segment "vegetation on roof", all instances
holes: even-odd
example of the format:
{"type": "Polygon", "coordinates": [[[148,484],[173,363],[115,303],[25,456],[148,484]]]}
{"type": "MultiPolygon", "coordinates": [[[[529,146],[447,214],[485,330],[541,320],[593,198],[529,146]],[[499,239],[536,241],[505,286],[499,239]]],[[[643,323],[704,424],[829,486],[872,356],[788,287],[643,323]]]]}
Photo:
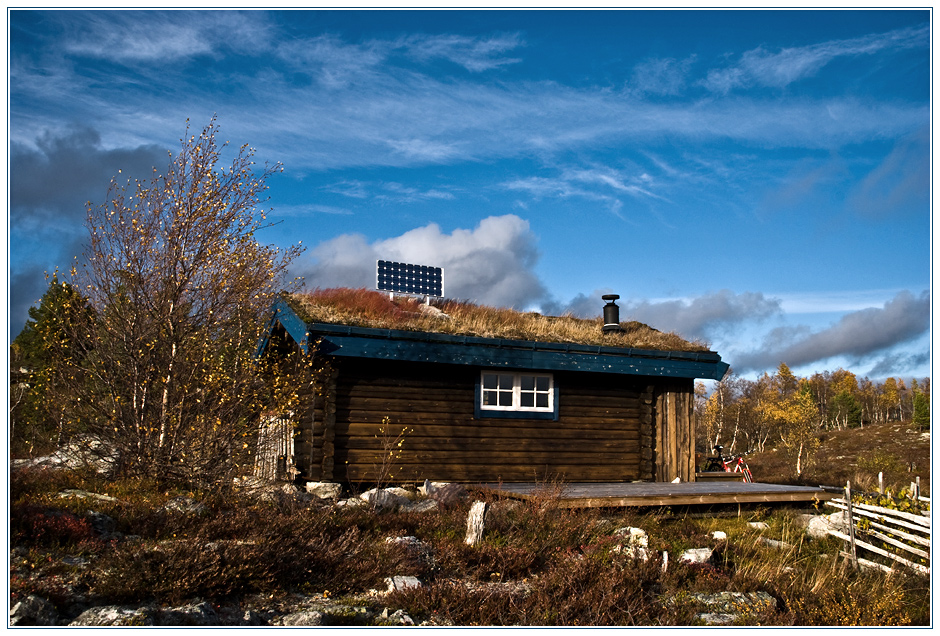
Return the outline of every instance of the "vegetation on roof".
{"type": "Polygon", "coordinates": [[[393,301],[387,293],[363,289],[336,288],[318,289],[311,292],[292,294],[287,300],[303,321],[356,326],[535,341],[585,344],[666,351],[708,352],[705,343],[691,342],[673,333],[662,332],[637,321],[621,322],[622,334],[606,334],[602,332],[603,319],[583,319],[570,316],[547,316],[536,313],[479,305],[464,301],[446,300],[433,300],[430,307],[411,297],[396,297],[393,301]]]}

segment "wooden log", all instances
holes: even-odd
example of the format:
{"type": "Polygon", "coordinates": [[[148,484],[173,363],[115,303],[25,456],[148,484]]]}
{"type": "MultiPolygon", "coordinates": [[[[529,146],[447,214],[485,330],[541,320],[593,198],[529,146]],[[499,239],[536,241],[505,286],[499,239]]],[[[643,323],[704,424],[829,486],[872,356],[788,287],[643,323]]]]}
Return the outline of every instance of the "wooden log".
{"type": "MultiPolygon", "coordinates": [[[[412,421],[400,424],[398,420],[392,420],[389,426],[396,427],[400,425],[409,427],[408,438],[425,437],[455,439],[491,439],[507,441],[518,439],[540,439],[553,438],[558,440],[579,441],[598,441],[639,440],[639,435],[635,429],[611,430],[607,428],[592,429],[582,428],[570,428],[553,421],[525,420],[492,420],[471,424],[467,422],[462,425],[441,425],[412,421]]],[[[348,438],[357,437],[374,437],[378,432],[379,422],[346,421],[335,434],[348,438]]]]}
{"type": "MultiPolygon", "coordinates": [[[[878,514],[865,510],[861,510],[855,507],[853,513],[861,516],[852,519],[860,519],[863,517],[888,521],[898,526],[919,532],[925,532],[930,536],[930,529],[898,519],[891,519],[882,514],[878,514]]],[[[888,527],[871,521],[871,525],[883,530],[888,530],[898,536],[910,537],[911,540],[922,545],[929,545],[931,540],[888,527]]],[[[847,509],[840,499],[827,501],[826,503],[834,508],[841,510],[847,509]]]]}
{"type": "MultiPolygon", "coordinates": [[[[926,528],[930,528],[931,522],[930,518],[915,514],[897,510],[867,504],[857,503],[853,503],[853,508],[875,512],[888,517],[896,517],[910,521],[918,525],[926,528]]],[[[834,499],[833,502],[845,504],[845,499],[834,499]]]]}
{"type": "MultiPolygon", "coordinates": [[[[593,465],[599,462],[615,462],[620,465],[639,465],[638,459],[634,453],[614,452],[607,453],[591,452],[566,452],[508,451],[481,453],[477,450],[454,450],[446,449],[415,451],[402,449],[400,455],[395,455],[398,464],[409,464],[422,463],[426,465],[444,465],[453,463],[468,464],[544,464],[593,465]]],[[[388,452],[378,449],[348,449],[344,455],[349,463],[361,463],[366,464],[383,461],[388,452]]]]}
{"type": "Polygon", "coordinates": [[[478,544],[483,538],[485,519],[488,508],[488,503],[481,501],[477,501],[472,504],[468,517],[466,538],[465,543],[472,546],[478,544]]]}
{"type": "MultiPolygon", "coordinates": [[[[856,545],[865,549],[896,561],[920,573],[929,575],[930,571],[928,567],[910,561],[876,546],[860,540],[856,540],[856,545]]],[[[849,541],[850,537],[847,535],[838,531],[829,529],[828,533],[845,541],[849,541]]]]}
{"type": "MultiPolygon", "coordinates": [[[[522,438],[511,440],[511,452],[533,452],[564,453],[570,451],[590,453],[619,453],[635,454],[641,451],[638,439],[602,440],[594,440],[589,443],[575,444],[570,439],[538,438],[522,438]]],[[[418,437],[415,433],[409,432],[404,438],[400,448],[403,452],[436,451],[440,450],[497,453],[501,453],[507,449],[506,439],[477,438],[418,437]]],[[[336,441],[346,448],[352,450],[375,450],[381,448],[383,443],[380,437],[353,437],[338,437],[336,441]]]]}

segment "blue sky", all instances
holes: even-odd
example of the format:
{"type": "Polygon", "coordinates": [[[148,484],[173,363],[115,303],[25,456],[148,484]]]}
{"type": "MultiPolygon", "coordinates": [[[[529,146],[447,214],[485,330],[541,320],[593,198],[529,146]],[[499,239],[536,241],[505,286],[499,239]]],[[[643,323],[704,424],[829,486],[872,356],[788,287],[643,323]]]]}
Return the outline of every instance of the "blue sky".
{"type": "Polygon", "coordinates": [[[68,267],[83,248],[85,201],[102,202],[112,175],[146,176],[179,145],[188,118],[197,129],[216,114],[225,140],[254,147],[259,162],[283,162],[285,171],[270,181],[271,218],[283,221],[258,239],[283,246],[301,241],[308,249],[294,268],[309,287],[374,286],[376,258],[443,266],[446,296],[555,314],[600,315],[602,293],[620,293],[621,316],[707,342],[740,374],[752,377],[785,361],[800,375],[842,367],[873,379],[930,375],[930,11],[821,10],[419,11],[9,11],[10,329],[14,336],[45,288],[44,272],[68,267]]]}

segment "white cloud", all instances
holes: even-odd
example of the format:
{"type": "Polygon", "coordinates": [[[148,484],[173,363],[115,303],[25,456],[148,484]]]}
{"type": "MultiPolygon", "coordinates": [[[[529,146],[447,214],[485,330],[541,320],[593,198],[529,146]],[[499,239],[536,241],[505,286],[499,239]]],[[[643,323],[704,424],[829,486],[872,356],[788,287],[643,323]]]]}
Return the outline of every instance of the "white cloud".
{"type": "Polygon", "coordinates": [[[875,54],[887,50],[897,50],[929,46],[929,26],[900,29],[884,33],[871,34],[857,38],[830,41],[802,47],[791,47],[772,52],[760,47],[744,52],[735,66],[710,70],[702,85],[715,92],[725,94],[737,88],[745,88],[753,85],[780,88],[818,73],[824,66],[841,57],[852,57],[875,54]]]}
{"type": "Polygon", "coordinates": [[[779,328],[770,332],[759,350],[737,356],[731,363],[740,371],[769,368],[784,360],[791,367],[797,367],[839,356],[850,356],[862,359],[881,353],[889,353],[894,347],[920,337],[930,329],[930,294],[926,291],[917,296],[906,290],[901,292],[878,308],[870,307],[846,314],[827,328],[815,332],[803,326],[779,328]]]}
{"type": "Polygon", "coordinates": [[[545,297],[546,289],[533,271],[539,256],[536,246],[536,238],[529,228],[528,222],[514,215],[486,217],[473,229],[456,229],[448,235],[435,223],[409,231],[399,236],[370,243],[361,235],[343,235],[320,244],[311,251],[310,257],[297,267],[295,274],[304,276],[308,287],[327,287],[340,286],[373,288],[375,284],[375,262],[380,259],[443,267],[446,296],[498,306],[512,306],[523,308],[545,297]]]}
{"type": "Polygon", "coordinates": [[[157,62],[163,64],[185,58],[216,53],[221,49],[230,50],[235,46],[252,49],[267,48],[267,26],[263,15],[231,11],[167,12],[112,11],[104,12],[88,11],[70,15],[71,19],[78,21],[79,26],[70,28],[65,37],[64,48],[70,54],[105,59],[124,63],[157,62]]]}

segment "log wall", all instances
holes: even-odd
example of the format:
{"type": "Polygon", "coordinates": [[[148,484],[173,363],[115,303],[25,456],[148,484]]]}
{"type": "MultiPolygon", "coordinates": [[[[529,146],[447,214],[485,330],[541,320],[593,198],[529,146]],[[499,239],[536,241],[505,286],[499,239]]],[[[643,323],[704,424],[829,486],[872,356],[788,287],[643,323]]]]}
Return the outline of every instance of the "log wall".
{"type": "Polygon", "coordinates": [[[313,412],[307,464],[300,471],[308,478],[368,484],[429,479],[454,482],[540,481],[593,482],[654,480],[656,473],[654,385],[648,379],[604,374],[557,372],[553,375],[559,390],[559,420],[528,419],[474,418],[474,391],[481,369],[463,366],[343,359],[335,362],[335,385],[318,397],[313,412]]]}

